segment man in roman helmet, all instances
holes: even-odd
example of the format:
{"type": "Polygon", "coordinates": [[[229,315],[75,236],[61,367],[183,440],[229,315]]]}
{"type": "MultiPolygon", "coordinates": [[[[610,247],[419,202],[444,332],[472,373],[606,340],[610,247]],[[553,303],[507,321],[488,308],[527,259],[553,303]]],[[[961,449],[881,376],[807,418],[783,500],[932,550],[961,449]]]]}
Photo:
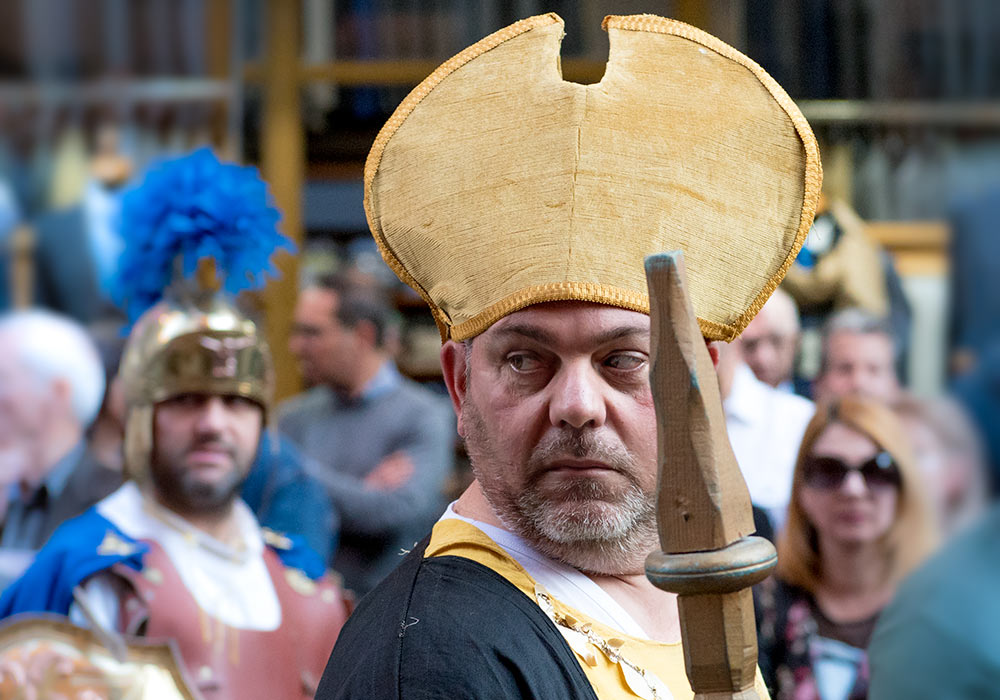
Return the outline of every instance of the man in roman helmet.
{"type": "MultiPolygon", "coordinates": [[[[271,411],[274,378],[269,349],[257,325],[201,274],[171,280],[164,297],[137,318],[126,344],[120,370],[127,406],[124,449],[128,482],[83,515],[68,522],[55,533],[26,574],[0,598],[0,615],[39,611],[67,614],[72,622],[97,630],[102,638],[141,635],[151,639],[175,641],[190,682],[207,700],[310,697],[348,610],[340,590],[326,575],[322,559],[296,539],[263,530],[239,495],[271,411]]],[[[132,309],[156,298],[156,281],[174,278],[177,270],[195,272],[207,250],[230,292],[259,276],[280,238],[276,231],[277,212],[269,205],[266,188],[252,169],[220,162],[204,150],[161,164],[125,202],[127,242],[122,275],[127,287],[132,309]]]]}
{"type": "MultiPolygon", "coordinates": [[[[476,479],[392,574],[363,599],[339,638],[316,697],[320,700],[355,698],[690,698],[676,598],[656,588],[643,574],[647,554],[657,546],[657,422],[650,383],[651,346],[650,299],[643,270],[644,256],[667,250],[684,251],[695,333],[709,342],[736,338],[776,287],[801,246],[811,223],[821,180],[817,146],[807,123],[786,94],[759,66],[727,45],[691,26],[651,16],[608,17],[611,53],[603,80],[593,85],[569,84],[559,74],[562,20],[552,14],[525,19],[488,37],[443,64],[405,99],[378,136],[365,168],[365,202],[370,226],[387,264],[428,302],[442,335],[441,364],[476,479]]],[[[748,691],[711,697],[767,697],[750,660],[748,691]]]]}

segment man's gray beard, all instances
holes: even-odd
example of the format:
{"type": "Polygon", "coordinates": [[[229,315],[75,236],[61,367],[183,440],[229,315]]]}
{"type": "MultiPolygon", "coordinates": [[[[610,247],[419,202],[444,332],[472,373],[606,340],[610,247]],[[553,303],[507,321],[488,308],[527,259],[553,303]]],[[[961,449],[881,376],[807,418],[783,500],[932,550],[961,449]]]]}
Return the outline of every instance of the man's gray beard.
{"type": "Polygon", "coordinates": [[[486,498],[501,521],[513,532],[526,540],[545,555],[587,572],[614,575],[641,573],[646,556],[657,546],[655,492],[644,492],[637,476],[641,468],[623,446],[610,445],[591,430],[567,429],[535,449],[524,468],[525,484],[520,494],[511,493],[502,476],[506,470],[521,470],[498,452],[479,411],[467,401],[462,410],[466,431],[465,439],[473,470],[486,498]],[[558,486],[542,489],[540,483],[545,474],[542,466],[559,457],[590,459],[610,466],[628,481],[624,487],[613,486],[589,477],[568,478],[558,486]]]}

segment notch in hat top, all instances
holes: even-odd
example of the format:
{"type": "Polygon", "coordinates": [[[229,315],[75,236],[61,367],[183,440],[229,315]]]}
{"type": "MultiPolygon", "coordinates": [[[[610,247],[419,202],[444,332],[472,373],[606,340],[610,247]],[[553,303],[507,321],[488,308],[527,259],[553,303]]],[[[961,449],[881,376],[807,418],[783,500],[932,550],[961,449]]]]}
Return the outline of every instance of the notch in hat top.
{"type": "Polygon", "coordinates": [[[558,62],[564,22],[550,13],[522,20],[489,36],[447,61],[411,92],[379,133],[365,167],[365,206],[370,228],[388,265],[429,303],[443,338],[462,340],[476,335],[507,314],[536,303],[570,299],[596,302],[648,313],[649,303],[642,259],[648,254],[680,248],[685,253],[691,298],[703,333],[710,339],[730,340],[738,336],[777,286],[797,254],[811,225],[822,178],[817,145],[807,122],[784,91],[757,64],[713,36],[680,22],[647,15],[605,18],[611,51],[602,81],[590,86],[563,81],[558,62]]]}

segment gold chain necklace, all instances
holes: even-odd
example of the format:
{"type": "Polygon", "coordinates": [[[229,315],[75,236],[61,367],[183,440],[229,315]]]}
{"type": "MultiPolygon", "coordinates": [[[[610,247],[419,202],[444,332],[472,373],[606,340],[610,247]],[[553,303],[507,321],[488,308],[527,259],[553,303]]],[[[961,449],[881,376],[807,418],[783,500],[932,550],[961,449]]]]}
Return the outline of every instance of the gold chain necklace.
{"type": "Polygon", "coordinates": [[[673,695],[667,686],[651,671],[642,668],[622,655],[621,650],[625,643],[622,639],[615,638],[605,639],[595,632],[590,623],[582,623],[571,616],[559,612],[555,607],[551,594],[540,584],[535,583],[536,602],[549,619],[555,624],[573,651],[579,655],[588,666],[593,667],[597,665],[596,649],[603,653],[610,662],[619,666],[628,685],[634,694],[646,700],[673,700],[673,695]]]}

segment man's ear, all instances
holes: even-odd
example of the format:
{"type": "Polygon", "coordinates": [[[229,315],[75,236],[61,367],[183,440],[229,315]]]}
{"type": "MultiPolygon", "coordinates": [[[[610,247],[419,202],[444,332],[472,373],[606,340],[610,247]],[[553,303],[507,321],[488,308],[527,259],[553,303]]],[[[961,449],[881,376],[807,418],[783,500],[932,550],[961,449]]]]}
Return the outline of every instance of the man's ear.
{"type": "Polygon", "coordinates": [[[374,323],[363,319],[358,321],[351,330],[360,341],[366,348],[377,348],[377,331],[374,323]]]}
{"type": "Polygon", "coordinates": [[[72,404],[73,398],[73,388],[70,382],[66,378],[60,377],[51,381],[51,395],[58,407],[59,414],[68,415],[72,415],[74,420],[77,420],[72,404]]]}
{"type": "Polygon", "coordinates": [[[706,346],[715,369],[718,370],[720,355],[719,346],[717,341],[710,341],[706,338],[706,346]]]}
{"type": "Polygon", "coordinates": [[[462,414],[462,406],[465,400],[467,389],[467,364],[466,347],[461,343],[449,340],[441,348],[440,357],[444,381],[450,396],[458,421],[457,425],[459,435],[463,435],[462,414]]]}

